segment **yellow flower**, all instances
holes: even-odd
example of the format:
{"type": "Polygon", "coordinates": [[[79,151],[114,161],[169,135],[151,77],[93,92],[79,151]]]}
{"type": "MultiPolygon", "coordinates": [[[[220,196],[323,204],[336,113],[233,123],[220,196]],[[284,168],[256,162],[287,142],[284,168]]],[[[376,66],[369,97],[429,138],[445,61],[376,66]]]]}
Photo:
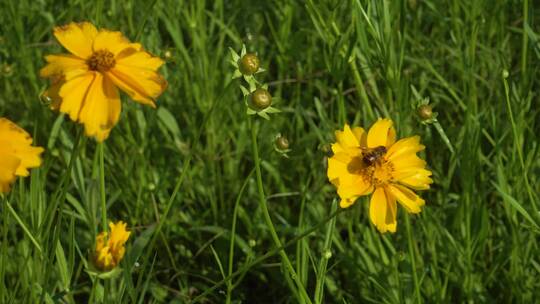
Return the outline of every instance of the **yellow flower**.
{"type": "Polygon", "coordinates": [[[127,223],[120,221],[115,224],[112,222],[109,223],[110,233],[110,238],[107,232],[101,232],[96,238],[96,245],[94,257],[95,265],[102,270],[111,270],[119,264],[125,253],[125,245],[131,233],[126,230],[127,223]]]}
{"type": "Polygon", "coordinates": [[[415,154],[426,147],[421,145],[419,136],[408,137],[396,141],[396,135],[391,119],[379,119],[366,133],[363,128],[356,127],[352,129],[346,124],[343,131],[336,131],[337,142],[332,145],[333,155],[328,162],[328,178],[337,188],[337,192],[341,199],[340,206],[344,208],[351,206],[361,196],[372,194],[369,211],[371,220],[380,232],[395,232],[397,224],[396,219],[397,211],[396,200],[410,213],[419,213],[425,202],[410,189],[419,190],[429,189],[431,182],[431,171],[425,169],[426,163],[415,154]]]}
{"type": "Polygon", "coordinates": [[[45,149],[31,146],[32,142],[32,138],[28,133],[6,118],[0,118],[0,193],[6,193],[10,191],[11,185],[17,176],[29,176],[29,169],[41,166],[41,160],[40,155],[45,149]]]}
{"type": "Polygon", "coordinates": [[[72,120],[84,124],[86,135],[95,137],[100,142],[107,138],[112,128],[118,121],[121,110],[120,98],[118,88],[125,92],[135,101],[155,107],[155,100],[167,88],[167,81],[156,71],[165,62],[145,51],[139,43],[132,43],[119,32],[102,29],[98,30],[90,22],[72,23],[54,29],[54,34],[57,39],[71,54],[49,55],[45,57],[48,63],[40,72],[41,77],[50,78],[53,86],[43,94],[51,99],[53,108],[69,115],[72,120]]]}

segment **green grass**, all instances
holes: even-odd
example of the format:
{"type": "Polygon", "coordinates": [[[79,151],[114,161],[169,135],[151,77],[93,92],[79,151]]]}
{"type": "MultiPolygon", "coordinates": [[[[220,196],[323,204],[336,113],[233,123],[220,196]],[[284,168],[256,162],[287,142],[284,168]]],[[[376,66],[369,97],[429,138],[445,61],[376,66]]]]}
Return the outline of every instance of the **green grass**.
{"type": "Polygon", "coordinates": [[[19,179],[11,193],[2,199],[0,221],[0,303],[9,303],[255,303],[533,303],[540,294],[540,267],[538,195],[540,191],[540,117],[538,92],[540,60],[540,10],[533,1],[477,0],[427,1],[350,0],[264,1],[47,1],[9,0],[0,2],[0,116],[9,118],[33,134],[36,143],[46,148],[43,165],[27,178],[19,179]],[[85,19],[122,32],[159,56],[172,54],[162,72],[170,83],[154,110],[123,98],[122,117],[103,147],[107,218],[126,221],[133,232],[121,269],[112,279],[99,279],[89,274],[95,235],[101,230],[100,149],[94,140],[82,137],[82,127],[50,110],[38,97],[48,84],[37,76],[47,54],[63,51],[51,35],[54,26],[85,19]],[[325,165],[334,131],[346,122],[367,127],[379,117],[393,118],[400,136],[420,135],[426,148],[425,157],[434,176],[433,188],[421,194],[428,202],[420,215],[409,215],[400,208],[397,233],[380,235],[368,220],[368,199],[361,199],[351,208],[335,214],[336,189],[327,181],[325,165]],[[271,122],[258,118],[250,125],[237,80],[232,81],[229,47],[239,51],[243,43],[260,57],[266,72],[258,78],[268,83],[282,113],[272,115],[271,122]],[[416,113],[416,104],[425,97],[430,99],[446,138],[432,125],[421,124],[416,113]],[[292,143],[288,159],[273,151],[273,139],[278,132],[286,135],[292,143]],[[266,224],[265,204],[279,240],[266,224]],[[257,139],[258,157],[254,157],[252,134],[257,139]]]}

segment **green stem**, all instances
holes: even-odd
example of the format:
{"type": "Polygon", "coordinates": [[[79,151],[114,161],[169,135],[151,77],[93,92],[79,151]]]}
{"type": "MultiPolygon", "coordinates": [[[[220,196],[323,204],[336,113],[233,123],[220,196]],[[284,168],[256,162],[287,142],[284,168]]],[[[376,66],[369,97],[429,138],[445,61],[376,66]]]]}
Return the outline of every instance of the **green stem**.
{"type": "MultiPolygon", "coordinates": [[[[258,195],[259,193],[259,205],[263,213],[265,221],[276,247],[282,247],[282,244],[276,231],[268,210],[262,179],[257,139],[257,133],[252,122],[252,118],[248,118],[248,126],[251,130],[252,144],[252,149],[256,172],[258,195]]],[[[296,273],[285,251],[282,248],[279,252],[282,260],[285,264],[286,269],[295,282],[300,293],[305,303],[312,303],[299,277],[296,273]]]]}
{"type": "MultiPolygon", "coordinates": [[[[219,100],[228,92],[233,82],[231,80],[225,87],[219,96],[214,99],[209,110],[204,115],[203,120],[195,136],[192,151],[185,159],[174,189],[166,205],[164,212],[159,218],[157,226],[153,234],[145,256],[143,260],[148,261],[155,245],[157,238],[160,234],[164,224],[169,214],[178,192],[184,180],[190,166],[193,156],[198,144],[204,128],[211,116],[217,105],[219,100]]],[[[138,278],[137,287],[142,281],[144,272],[141,271],[138,278]]]]}
{"type": "Polygon", "coordinates": [[[417,273],[416,262],[414,248],[414,244],[415,240],[412,234],[412,230],[409,217],[409,214],[405,214],[405,223],[407,234],[409,254],[411,263],[412,273],[415,290],[415,295],[416,301],[412,301],[418,303],[423,303],[420,295],[420,285],[417,273]]]}
{"type": "Polygon", "coordinates": [[[150,15],[150,13],[152,10],[157,1],[158,0],[153,0],[145,9],[146,14],[143,14],[144,17],[138,30],[135,37],[135,41],[138,41],[140,38],[143,32],[145,26],[148,20],[148,18],[150,15]]]}
{"type": "MultiPolygon", "coordinates": [[[[317,275],[317,278],[315,294],[315,303],[323,303],[324,295],[324,288],[325,280],[327,269],[328,262],[332,254],[331,250],[336,218],[333,218],[328,224],[328,228],[325,235],[324,245],[322,250],[323,255],[320,261],[319,268],[317,275]]],[[[333,213],[337,210],[338,206],[337,200],[334,200],[331,209],[333,213]]]]}
{"type": "Polygon", "coordinates": [[[215,290],[227,282],[240,275],[243,274],[256,265],[277,254],[286,248],[296,243],[309,235],[324,225],[329,221],[333,219],[342,212],[350,209],[340,209],[335,212],[329,215],[316,225],[310,228],[299,234],[295,237],[282,246],[276,248],[270,251],[242,267],[231,275],[225,278],[211,287],[206,289],[205,291],[193,299],[191,303],[196,303],[205,299],[207,295],[215,290]]]}
{"type": "Polygon", "coordinates": [[[507,79],[503,76],[503,81],[505,92],[505,97],[507,109],[510,120],[512,127],[514,146],[518,156],[521,168],[521,170],[530,201],[533,209],[536,221],[539,217],[538,209],[536,205],[536,200],[534,197],[533,191],[528,178],[527,171],[522,151],[521,140],[514,117],[510,100],[510,96],[509,87],[507,79]]]}
{"type": "Polygon", "coordinates": [[[41,255],[42,251],[42,250],[40,246],[33,236],[32,235],[22,220],[17,214],[10,204],[8,200],[6,198],[5,203],[5,204],[10,212],[21,227],[25,233],[29,238],[41,255]]]}
{"type": "Polygon", "coordinates": [[[526,29],[527,24],[528,26],[528,0],[524,0],[523,3],[523,19],[522,40],[522,45],[521,66],[521,71],[524,79],[526,77],[527,73],[526,74],[527,66],[527,62],[528,40],[528,35],[526,29]]]}
{"type": "MultiPolygon", "coordinates": [[[[4,302],[4,298],[6,286],[5,277],[6,261],[8,257],[8,212],[5,211],[5,208],[2,208],[3,218],[2,247],[2,251],[0,269],[0,279],[1,277],[0,286],[0,302],[4,302]]],[[[2,199],[4,207],[6,205],[7,199],[2,195],[3,199],[2,199]]]]}
{"type": "MultiPolygon", "coordinates": [[[[247,185],[254,171],[253,169],[247,177],[238,194],[236,200],[233,213],[232,226],[231,231],[229,252],[228,267],[228,276],[232,275],[234,256],[234,247],[236,232],[235,234],[237,218],[239,204],[242,196],[247,185]]],[[[231,303],[231,295],[233,288],[232,279],[227,282],[227,292],[226,303],[229,304],[231,303]]]]}
{"type": "Polygon", "coordinates": [[[355,85],[363,104],[362,104],[368,117],[370,118],[374,118],[375,117],[371,106],[371,103],[365,89],[363,80],[359,71],[357,67],[355,59],[354,59],[349,62],[351,69],[353,73],[355,85]]]}
{"type": "Polygon", "coordinates": [[[95,20],[96,26],[100,26],[101,14],[102,14],[103,0],[98,0],[96,1],[95,12],[95,20]]]}
{"type": "MultiPolygon", "coordinates": [[[[45,226],[38,229],[40,231],[44,231],[46,237],[54,226],[54,230],[52,234],[52,242],[49,242],[49,250],[45,250],[49,252],[49,254],[46,258],[46,267],[43,267],[43,273],[42,275],[44,283],[48,281],[51,274],[55,272],[50,269],[55,265],[52,261],[54,262],[57,245],[59,241],[61,230],[62,232],[63,209],[66,199],[67,192],[72,181],[71,174],[79,152],[79,147],[83,132],[81,128],[77,128],[76,136],[72,148],[68,165],[62,176],[62,180],[58,185],[53,196],[53,204],[49,207],[50,213],[45,217],[51,219],[43,222],[45,226]],[[55,213],[57,214],[55,218],[55,213]]],[[[40,302],[43,302],[46,295],[45,291],[42,291],[40,298],[40,302]]]]}
{"type": "Polygon", "coordinates": [[[105,143],[102,142],[98,143],[99,163],[100,175],[99,173],[100,183],[100,187],[101,209],[101,215],[102,227],[102,231],[107,232],[107,213],[106,200],[105,187],[104,152],[104,144],[105,143]]]}
{"type": "Polygon", "coordinates": [[[444,130],[440,124],[438,120],[435,119],[433,125],[441,137],[443,141],[446,145],[452,154],[455,154],[455,151],[451,143],[444,130]]]}

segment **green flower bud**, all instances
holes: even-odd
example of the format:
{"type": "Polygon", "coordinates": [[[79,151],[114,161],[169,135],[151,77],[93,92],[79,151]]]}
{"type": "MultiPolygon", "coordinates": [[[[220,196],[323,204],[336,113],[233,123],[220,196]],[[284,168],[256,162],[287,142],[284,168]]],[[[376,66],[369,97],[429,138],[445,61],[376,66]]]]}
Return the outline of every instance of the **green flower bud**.
{"type": "Polygon", "coordinates": [[[252,75],[256,73],[259,70],[260,66],[260,61],[258,57],[253,53],[247,53],[240,59],[238,63],[239,67],[240,70],[243,75],[252,75]]]}
{"type": "Polygon", "coordinates": [[[271,106],[272,102],[272,97],[269,92],[265,89],[261,88],[257,88],[253,93],[252,91],[250,101],[250,106],[255,110],[260,111],[265,109],[271,106]]]}
{"type": "Polygon", "coordinates": [[[280,150],[287,150],[289,147],[289,143],[288,139],[284,136],[280,136],[276,138],[275,143],[276,147],[280,150]]]}
{"type": "Polygon", "coordinates": [[[431,106],[427,104],[423,105],[422,104],[419,108],[418,106],[417,112],[419,116],[422,120],[427,120],[433,118],[433,110],[431,106]]]}
{"type": "Polygon", "coordinates": [[[6,76],[10,76],[12,75],[14,70],[12,65],[5,63],[2,67],[2,73],[6,76]]]}
{"type": "Polygon", "coordinates": [[[164,58],[167,60],[171,60],[173,58],[173,54],[171,50],[166,50],[163,54],[164,58]]]}

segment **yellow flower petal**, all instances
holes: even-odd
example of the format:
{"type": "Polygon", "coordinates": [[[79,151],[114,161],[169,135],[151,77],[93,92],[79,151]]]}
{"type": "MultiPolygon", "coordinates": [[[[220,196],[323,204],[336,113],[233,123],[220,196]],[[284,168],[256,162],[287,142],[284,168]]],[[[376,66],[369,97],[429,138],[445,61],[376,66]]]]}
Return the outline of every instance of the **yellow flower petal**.
{"type": "Polygon", "coordinates": [[[15,173],[20,163],[20,159],[14,156],[9,153],[6,153],[4,148],[0,148],[0,193],[5,193],[9,192],[11,188],[11,184],[15,181],[16,177],[15,173]]]}
{"type": "Polygon", "coordinates": [[[340,207],[343,208],[347,208],[354,204],[356,200],[359,197],[353,197],[355,198],[351,198],[341,199],[340,203],[340,207]]]}
{"type": "Polygon", "coordinates": [[[401,184],[413,189],[418,190],[426,190],[430,188],[430,184],[434,183],[433,182],[433,180],[428,176],[431,176],[431,172],[427,170],[421,170],[419,171],[414,173],[407,177],[403,178],[398,181],[401,184]]]}
{"type": "Polygon", "coordinates": [[[131,233],[126,230],[127,224],[121,221],[120,221],[115,224],[112,222],[109,223],[110,234],[106,232],[101,232],[96,239],[96,245],[94,253],[95,260],[95,265],[102,270],[109,270],[117,266],[125,255],[125,245],[131,233]]]}
{"type": "MultiPolygon", "coordinates": [[[[45,58],[48,63],[45,67],[40,70],[40,76],[46,78],[53,77],[58,75],[63,74],[69,71],[75,70],[81,73],[88,71],[88,68],[84,60],[78,57],[72,55],[66,54],[60,54],[58,55],[49,55],[45,57],[45,58]]],[[[78,75],[74,73],[70,73],[74,77],[78,75]]]]}
{"type": "Polygon", "coordinates": [[[146,69],[155,71],[165,63],[161,58],[154,56],[149,53],[145,51],[137,51],[139,52],[134,52],[128,55],[117,59],[117,63],[124,66],[135,68],[146,69]]]}
{"type": "Polygon", "coordinates": [[[363,128],[359,127],[354,127],[352,130],[353,133],[357,139],[360,145],[360,147],[367,147],[367,134],[363,128]]]}
{"type": "Polygon", "coordinates": [[[367,146],[370,148],[381,146],[389,147],[394,144],[396,135],[395,131],[393,127],[393,122],[389,119],[380,119],[369,129],[367,137],[367,146]]]}
{"type": "Polygon", "coordinates": [[[88,90],[84,103],[79,115],[79,121],[85,125],[85,132],[87,136],[95,137],[100,143],[107,138],[112,128],[118,121],[121,110],[121,103],[117,88],[113,84],[110,80],[106,79],[101,73],[96,73],[95,78],[88,90]]]}
{"type": "Polygon", "coordinates": [[[375,190],[370,201],[370,218],[372,222],[377,228],[381,233],[389,232],[395,232],[397,224],[396,219],[397,208],[395,198],[392,197],[386,194],[384,188],[380,187],[375,190]]]}
{"type": "Polygon", "coordinates": [[[393,162],[398,161],[399,158],[403,157],[407,157],[418,152],[424,150],[425,146],[420,144],[420,136],[413,136],[411,137],[403,138],[398,141],[389,148],[386,154],[387,159],[393,162]]]}
{"type": "Polygon", "coordinates": [[[124,66],[120,64],[115,64],[117,65],[106,74],[118,87],[129,95],[135,101],[155,107],[155,101],[160,94],[166,89],[167,83],[165,79],[156,72],[150,70],[124,66]]]}
{"type": "Polygon", "coordinates": [[[14,181],[16,176],[29,176],[28,169],[37,167],[41,165],[41,160],[40,155],[44,149],[40,147],[32,147],[32,139],[28,133],[14,123],[5,118],[0,118],[0,192],[4,193],[9,191],[11,185],[14,181]]]}
{"type": "Polygon", "coordinates": [[[350,128],[348,124],[345,124],[344,129],[343,131],[336,131],[335,134],[337,142],[338,143],[344,148],[360,147],[359,146],[359,142],[357,138],[350,128]]]}
{"type": "Polygon", "coordinates": [[[20,161],[15,173],[17,176],[28,176],[29,174],[28,168],[33,168],[41,166],[41,160],[40,155],[44,150],[43,148],[30,146],[32,145],[32,139],[29,133],[28,133],[23,129],[19,127],[14,123],[4,118],[0,118],[0,145],[13,156],[17,157],[20,161]]]}
{"type": "Polygon", "coordinates": [[[426,162],[420,158],[415,154],[408,154],[398,157],[393,157],[389,160],[392,164],[395,172],[408,171],[418,169],[422,169],[426,167],[426,162]]]}
{"type": "Polygon", "coordinates": [[[353,174],[357,174],[361,164],[357,162],[359,162],[359,158],[350,154],[342,152],[339,152],[328,159],[328,167],[327,174],[330,181],[341,176],[353,174]]]}
{"type": "Polygon", "coordinates": [[[65,84],[65,80],[63,76],[59,75],[61,76],[56,75],[58,76],[52,78],[51,82],[51,86],[43,92],[42,97],[47,98],[47,101],[51,103],[49,104],[50,108],[54,110],[58,110],[60,107],[62,100],[62,99],[59,94],[61,87],[65,84]]]}
{"type": "Polygon", "coordinates": [[[58,41],[68,50],[73,54],[83,59],[85,59],[91,56],[93,51],[92,50],[93,41],[97,33],[96,28],[92,24],[87,22],[77,23],[71,23],[59,27],[55,27],[54,34],[58,41]]]}
{"type": "Polygon", "coordinates": [[[96,76],[97,72],[88,72],[84,74],[69,80],[60,88],[59,94],[62,99],[60,107],[60,111],[69,115],[69,116],[73,121],[77,121],[79,117],[80,112],[82,108],[91,84],[92,84],[96,76]]]}
{"type": "MultiPolygon", "coordinates": [[[[98,33],[93,43],[93,51],[104,50],[108,50],[116,56],[123,51],[128,48],[134,48],[134,44],[131,43],[121,32],[102,29],[98,33]]],[[[137,44],[136,46],[141,46],[137,44]]]]}
{"type": "Polygon", "coordinates": [[[421,211],[420,207],[424,205],[425,201],[409,189],[403,186],[395,184],[389,184],[386,189],[389,193],[398,200],[399,203],[410,213],[418,213],[421,211]]]}
{"type": "Polygon", "coordinates": [[[343,178],[339,178],[339,185],[337,190],[338,194],[341,198],[353,198],[365,195],[367,195],[373,191],[373,185],[364,181],[363,176],[359,175],[350,175],[350,178],[347,179],[343,178]]]}

